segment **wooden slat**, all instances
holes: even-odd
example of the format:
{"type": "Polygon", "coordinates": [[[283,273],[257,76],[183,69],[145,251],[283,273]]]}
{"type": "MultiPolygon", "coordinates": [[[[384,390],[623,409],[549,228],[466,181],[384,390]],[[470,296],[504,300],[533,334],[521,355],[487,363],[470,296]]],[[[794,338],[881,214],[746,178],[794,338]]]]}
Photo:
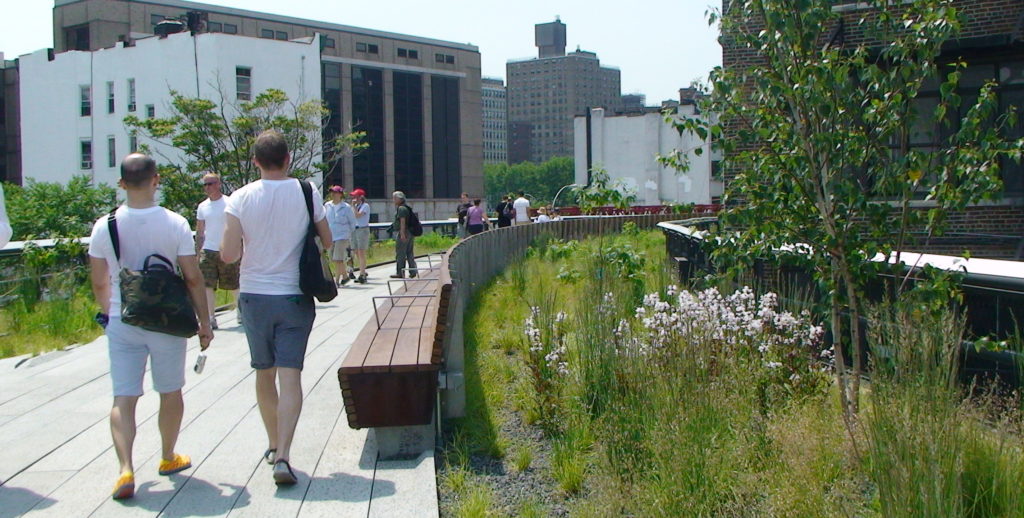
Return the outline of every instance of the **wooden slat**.
{"type": "Polygon", "coordinates": [[[377,328],[375,319],[371,318],[356,337],[342,362],[339,373],[348,373],[361,372],[363,363],[364,363],[374,337],[377,332],[377,328]]]}
{"type": "Polygon", "coordinates": [[[433,368],[433,354],[435,334],[435,328],[437,316],[438,303],[437,299],[432,299],[430,307],[428,306],[424,321],[424,325],[421,327],[420,334],[418,352],[418,370],[425,370],[433,368]]]}
{"type": "Polygon", "coordinates": [[[415,299],[425,303],[409,308],[398,336],[390,364],[392,372],[405,372],[417,370],[418,355],[420,334],[424,324],[424,318],[427,312],[427,304],[431,299],[415,299]]]}

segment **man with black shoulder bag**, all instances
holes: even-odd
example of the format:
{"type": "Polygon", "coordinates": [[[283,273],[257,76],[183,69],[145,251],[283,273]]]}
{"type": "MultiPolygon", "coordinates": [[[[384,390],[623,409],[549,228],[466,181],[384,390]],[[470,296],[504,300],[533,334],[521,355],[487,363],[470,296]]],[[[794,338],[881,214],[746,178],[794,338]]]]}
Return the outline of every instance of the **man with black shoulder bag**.
{"type": "Polygon", "coordinates": [[[298,478],[290,463],[290,452],[302,405],[301,377],[308,340],[315,317],[314,293],[308,293],[302,286],[309,273],[315,273],[332,294],[315,293],[322,302],[337,294],[336,287],[324,273],[321,253],[314,242],[317,236],[328,250],[333,243],[320,190],[289,176],[291,158],[284,135],[275,130],[266,130],[258,135],[253,145],[253,162],[260,172],[260,178],[235,191],[227,204],[224,236],[221,245],[221,257],[227,264],[241,259],[239,307],[245,322],[245,331],[250,351],[251,367],[256,370],[256,397],[268,442],[262,458],[273,467],[272,476],[277,485],[294,485],[298,478]],[[308,268],[301,268],[303,256],[313,264],[308,268]]]}
{"type": "Polygon", "coordinates": [[[154,390],[160,394],[159,425],[162,442],[162,456],[158,469],[159,475],[170,475],[192,467],[190,457],[174,452],[183,414],[182,388],[185,382],[186,338],[198,333],[201,349],[205,351],[212,339],[208,309],[190,227],[185,218],[158,205],[155,196],[160,178],[153,158],[135,153],[122,160],[119,186],[126,191],[126,203],[94,224],[89,248],[92,288],[101,310],[95,320],[106,329],[114,400],[110,417],[113,440],[121,470],[111,495],[115,500],[134,497],[135,482],[132,448],[136,432],[135,409],[143,390],[143,379],[149,362],[154,390]],[[176,274],[179,268],[184,280],[176,274]]]}

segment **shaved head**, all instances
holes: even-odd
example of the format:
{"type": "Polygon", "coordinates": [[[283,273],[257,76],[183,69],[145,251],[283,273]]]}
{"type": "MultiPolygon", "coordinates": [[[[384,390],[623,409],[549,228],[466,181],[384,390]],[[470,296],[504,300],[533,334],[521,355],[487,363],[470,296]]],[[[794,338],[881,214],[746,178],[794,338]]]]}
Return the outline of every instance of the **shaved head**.
{"type": "Polygon", "coordinates": [[[156,162],[150,157],[144,154],[138,153],[132,153],[123,159],[121,165],[121,179],[127,186],[134,187],[142,186],[146,182],[152,179],[157,173],[156,162]]]}

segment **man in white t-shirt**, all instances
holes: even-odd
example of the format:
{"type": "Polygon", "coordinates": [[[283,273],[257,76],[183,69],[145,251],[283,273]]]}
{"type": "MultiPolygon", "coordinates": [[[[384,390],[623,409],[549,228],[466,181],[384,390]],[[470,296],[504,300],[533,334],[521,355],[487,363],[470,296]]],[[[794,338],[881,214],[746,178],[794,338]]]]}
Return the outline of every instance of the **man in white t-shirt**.
{"type": "MultiPolygon", "coordinates": [[[[225,263],[220,257],[219,251],[223,235],[225,217],[224,212],[228,197],[222,194],[220,175],[211,172],[203,175],[202,182],[208,198],[199,204],[197,209],[196,246],[200,255],[199,266],[204,278],[212,328],[218,329],[215,313],[215,293],[217,289],[232,291],[237,306],[239,283],[239,271],[237,263],[225,263]]],[[[241,317],[239,312],[238,319],[241,323],[241,317]]]]}
{"type": "MultiPolygon", "coordinates": [[[[299,180],[287,176],[291,159],[284,136],[275,130],[266,130],[257,137],[253,146],[253,162],[260,171],[262,178],[234,191],[227,204],[225,232],[220,252],[223,260],[230,263],[241,259],[239,308],[244,319],[252,366],[256,371],[256,392],[258,404],[268,438],[268,448],[263,454],[267,462],[273,464],[273,478],[278,485],[294,485],[297,480],[290,464],[290,450],[302,404],[301,373],[308,339],[315,317],[313,298],[303,294],[299,286],[299,259],[310,219],[299,180]]],[[[331,246],[332,240],[319,189],[312,189],[313,219],[320,239],[326,248],[331,246]]]]}
{"type": "Polygon", "coordinates": [[[529,212],[530,202],[525,196],[524,192],[520,190],[519,197],[512,203],[515,211],[515,216],[514,225],[520,225],[531,223],[529,212]]]}
{"type": "Polygon", "coordinates": [[[110,416],[112,436],[121,471],[112,493],[114,499],[131,498],[135,489],[132,446],[136,432],[135,409],[143,390],[143,381],[149,359],[153,388],[161,395],[158,422],[162,440],[162,458],[157,471],[162,475],[169,475],[191,467],[190,457],[174,452],[183,414],[182,388],[185,380],[186,339],[133,326],[121,322],[120,269],[142,270],[147,257],[158,253],[177,265],[185,279],[190,297],[198,316],[200,346],[205,351],[213,337],[203,289],[203,280],[196,261],[194,243],[189,225],[185,218],[158,205],[154,198],[159,181],[155,162],[150,157],[140,154],[131,154],[122,161],[119,186],[126,191],[127,203],[116,209],[112,222],[104,215],[93,226],[89,248],[92,288],[101,310],[95,319],[105,330],[109,348],[110,370],[114,400],[110,416]],[[118,241],[116,249],[111,237],[110,226],[116,227],[118,241]]]}

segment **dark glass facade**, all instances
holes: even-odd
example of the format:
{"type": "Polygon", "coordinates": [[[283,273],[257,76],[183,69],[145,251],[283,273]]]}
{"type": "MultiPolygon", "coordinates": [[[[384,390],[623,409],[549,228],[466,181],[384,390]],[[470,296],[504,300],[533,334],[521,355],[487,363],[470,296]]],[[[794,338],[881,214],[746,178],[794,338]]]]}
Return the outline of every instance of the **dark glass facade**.
{"type": "Polygon", "coordinates": [[[354,131],[366,131],[365,142],[370,146],[353,158],[353,172],[354,184],[351,188],[363,188],[369,198],[387,198],[385,178],[386,172],[385,126],[383,84],[382,70],[352,66],[352,125],[354,131]]]}
{"type": "Polygon", "coordinates": [[[459,78],[431,75],[432,128],[433,198],[458,198],[461,190],[461,148],[459,98],[459,78]]]}
{"type": "Polygon", "coordinates": [[[423,112],[422,89],[422,76],[418,74],[393,72],[394,132],[394,153],[395,185],[397,190],[401,190],[410,198],[426,198],[424,174],[423,112]]]}
{"type": "MultiPolygon", "coordinates": [[[[335,152],[329,144],[333,139],[343,134],[342,115],[342,65],[338,63],[322,63],[322,77],[323,83],[322,87],[323,101],[328,113],[324,122],[323,135],[325,160],[328,165],[324,181],[324,186],[343,185],[343,158],[331,155],[335,152]]],[[[351,189],[351,185],[346,187],[351,189]]]]}

